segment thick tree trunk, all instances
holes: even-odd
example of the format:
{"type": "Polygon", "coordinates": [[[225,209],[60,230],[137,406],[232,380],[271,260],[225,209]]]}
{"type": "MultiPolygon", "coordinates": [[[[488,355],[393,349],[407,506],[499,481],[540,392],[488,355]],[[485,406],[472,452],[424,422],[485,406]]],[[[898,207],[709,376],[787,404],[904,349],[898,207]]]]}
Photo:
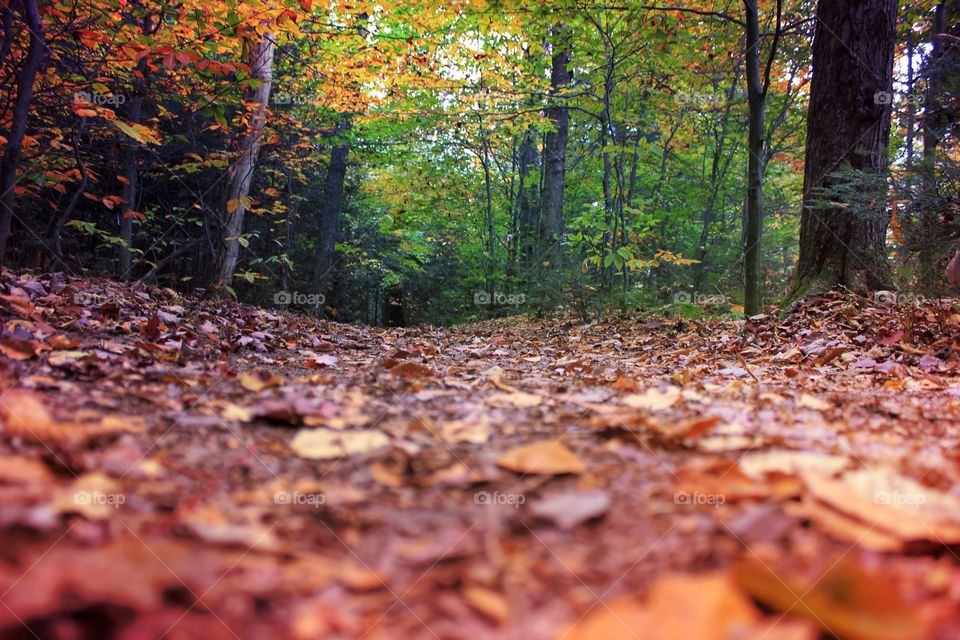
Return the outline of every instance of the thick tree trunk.
{"type": "Polygon", "coordinates": [[[891,276],[885,253],[885,236],[889,221],[886,199],[887,150],[890,132],[893,58],[896,36],[897,0],[819,0],[813,52],[813,74],[809,108],[800,239],[800,254],[789,300],[843,286],[860,294],[891,287],[891,276]],[[848,168],[856,172],[858,198],[872,203],[868,206],[845,206],[852,203],[824,204],[824,191],[850,180],[834,173],[848,168]]]}
{"type": "Polygon", "coordinates": [[[245,101],[254,105],[247,124],[247,130],[239,141],[237,157],[228,169],[222,215],[219,244],[215,251],[212,287],[230,286],[236,269],[245,212],[244,202],[249,192],[265,125],[267,108],[271,91],[274,50],[275,46],[272,34],[268,33],[251,49],[251,77],[259,81],[257,86],[248,90],[245,101]]]}
{"type": "MultiPolygon", "coordinates": [[[[329,295],[332,276],[336,265],[335,247],[337,229],[342,205],[349,148],[346,144],[339,144],[332,149],[325,181],[320,216],[320,232],[319,245],[315,267],[315,285],[319,294],[325,297],[329,295]]],[[[338,128],[338,134],[347,127],[338,128]]]]}
{"type": "Polygon", "coordinates": [[[551,72],[551,106],[547,109],[546,114],[553,129],[546,134],[543,154],[545,164],[542,198],[542,214],[545,254],[553,269],[560,269],[562,262],[563,207],[565,180],[566,157],[569,123],[569,112],[566,106],[560,104],[559,92],[570,83],[572,76],[570,69],[570,50],[565,25],[559,25],[552,30],[555,37],[553,48],[551,72]]]}
{"type": "Polygon", "coordinates": [[[744,272],[745,314],[750,316],[762,313],[761,270],[761,251],[763,218],[762,197],[762,163],[765,141],[765,92],[760,73],[759,50],[760,42],[757,0],[744,0],[746,33],[746,63],[749,113],[748,124],[748,159],[747,192],[744,227],[744,272]]]}
{"type": "Polygon", "coordinates": [[[17,4],[23,21],[29,30],[29,44],[27,53],[22,65],[15,77],[16,89],[16,96],[13,102],[11,128],[6,134],[7,142],[3,156],[0,160],[0,265],[6,264],[6,253],[10,238],[15,208],[15,195],[14,190],[17,179],[17,171],[23,141],[25,136],[30,105],[33,95],[33,88],[36,77],[41,66],[46,46],[42,24],[39,14],[37,0],[20,0],[17,4]]]}

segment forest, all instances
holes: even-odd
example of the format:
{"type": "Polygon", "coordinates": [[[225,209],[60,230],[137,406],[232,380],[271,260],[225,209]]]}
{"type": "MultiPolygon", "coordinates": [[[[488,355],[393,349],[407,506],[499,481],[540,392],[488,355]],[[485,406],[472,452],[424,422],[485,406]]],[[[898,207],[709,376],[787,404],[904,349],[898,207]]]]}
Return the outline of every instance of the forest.
{"type": "Polygon", "coordinates": [[[817,22],[812,1],[706,7],[607,6],[578,2],[317,3],[297,2],[7,3],[3,19],[4,153],[1,172],[0,254],[3,264],[69,272],[85,271],[366,324],[446,324],[522,312],[569,309],[583,317],[673,305],[690,316],[703,306],[756,316],[765,306],[839,284],[857,293],[895,289],[930,298],[945,292],[944,267],[957,237],[957,26],[946,3],[917,3],[817,22]],[[819,50],[822,86],[811,83],[819,50]],[[847,268],[847,250],[863,264],[847,268]]]}
{"type": "Polygon", "coordinates": [[[0,0],[0,640],[235,638],[631,640],[941,640],[960,630],[960,0],[0,0]]]}

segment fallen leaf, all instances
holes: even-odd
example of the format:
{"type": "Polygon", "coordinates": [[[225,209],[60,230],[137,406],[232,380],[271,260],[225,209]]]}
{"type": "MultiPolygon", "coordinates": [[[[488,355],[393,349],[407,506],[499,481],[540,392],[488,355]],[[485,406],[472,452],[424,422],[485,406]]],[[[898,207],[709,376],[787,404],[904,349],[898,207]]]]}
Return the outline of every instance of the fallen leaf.
{"type": "Polygon", "coordinates": [[[497,393],[493,394],[486,399],[488,403],[494,406],[501,407],[528,408],[540,405],[543,401],[543,397],[539,395],[521,392],[509,393],[497,393]]]}
{"type": "Polygon", "coordinates": [[[777,450],[748,453],[740,458],[738,464],[745,475],[757,480],[761,480],[768,475],[776,473],[787,475],[798,475],[802,473],[813,473],[826,476],[833,475],[850,466],[850,460],[846,457],[811,451],[777,450]]]}
{"type": "Polygon", "coordinates": [[[633,408],[644,409],[651,411],[659,411],[673,406],[681,397],[681,391],[679,387],[671,386],[662,391],[654,388],[648,389],[644,394],[633,394],[625,396],[622,400],[622,404],[633,408]]]}
{"type": "Polygon", "coordinates": [[[833,408],[832,404],[809,394],[801,394],[797,402],[800,406],[811,409],[822,411],[828,410],[833,408]]]}
{"type": "Polygon", "coordinates": [[[290,448],[300,457],[311,459],[328,459],[369,452],[389,445],[390,441],[386,434],[378,430],[346,431],[332,431],[325,429],[305,429],[299,431],[290,443],[290,448]]]}
{"type": "Polygon", "coordinates": [[[922,607],[906,602],[886,576],[867,572],[846,557],[831,565],[826,572],[809,579],[791,574],[786,570],[774,571],[768,563],[752,558],[737,565],[733,571],[738,584],[755,599],[773,609],[804,617],[822,627],[824,631],[837,635],[847,640],[918,640],[928,637],[929,622],[922,607]]]}
{"type": "Polygon", "coordinates": [[[240,374],[240,383],[246,389],[253,392],[259,392],[265,389],[280,385],[285,381],[283,377],[263,369],[251,372],[244,372],[240,374]]]}
{"type": "Polygon", "coordinates": [[[560,441],[556,440],[539,442],[512,449],[497,460],[497,466],[519,473],[528,474],[556,475],[567,474],[580,474],[586,470],[584,463],[560,441]]]}
{"type": "Polygon", "coordinates": [[[923,541],[949,545],[960,544],[960,499],[923,485],[886,467],[875,467],[847,472],[837,479],[810,473],[802,477],[810,496],[847,517],[862,522],[866,527],[897,538],[904,543],[923,541]]]}
{"type": "Polygon", "coordinates": [[[585,522],[603,515],[608,511],[611,505],[610,495],[604,491],[591,491],[564,493],[551,496],[536,502],[531,506],[532,513],[537,516],[553,522],[562,529],[572,529],[585,522]]]}
{"type": "Polygon", "coordinates": [[[815,640],[814,627],[805,623],[788,620],[763,621],[758,611],[729,575],[721,572],[697,575],[670,574],[658,579],[645,599],[632,596],[625,596],[595,606],[591,613],[560,635],[558,640],[730,640],[734,638],[746,640],[815,640]]]}
{"type": "Polygon", "coordinates": [[[466,603],[494,622],[499,623],[503,622],[508,618],[510,607],[505,597],[501,594],[485,588],[473,586],[463,589],[463,595],[466,603]]]}
{"type": "Polygon", "coordinates": [[[410,361],[404,361],[393,366],[388,371],[391,375],[408,380],[413,380],[430,377],[434,377],[434,373],[430,367],[422,364],[410,361]]]}

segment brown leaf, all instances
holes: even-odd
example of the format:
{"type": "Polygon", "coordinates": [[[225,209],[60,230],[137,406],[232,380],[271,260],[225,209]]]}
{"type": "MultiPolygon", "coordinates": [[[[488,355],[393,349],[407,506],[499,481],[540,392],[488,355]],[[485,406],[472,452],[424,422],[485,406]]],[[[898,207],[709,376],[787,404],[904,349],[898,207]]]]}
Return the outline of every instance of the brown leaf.
{"type": "Polygon", "coordinates": [[[584,463],[560,441],[556,440],[533,443],[513,449],[499,458],[497,462],[498,466],[518,473],[550,475],[573,474],[583,473],[586,469],[584,463]]]}
{"type": "Polygon", "coordinates": [[[848,472],[838,479],[809,473],[802,476],[810,495],[828,507],[881,533],[898,538],[905,544],[918,541],[927,541],[943,544],[960,544],[960,500],[953,496],[925,486],[888,468],[876,467],[848,472]]]}
{"type": "Polygon", "coordinates": [[[47,466],[41,461],[21,456],[3,455],[0,458],[0,483],[17,485],[37,483],[45,484],[53,480],[53,475],[47,466]]]}
{"type": "Polygon", "coordinates": [[[24,296],[10,295],[0,295],[0,299],[9,310],[15,315],[22,317],[35,317],[38,313],[36,308],[33,304],[30,299],[24,296]]]}
{"type": "Polygon", "coordinates": [[[280,385],[284,382],[284,378],[281,376],[266,370],[261,369],[251,372],[244,372],[240,374],[240,383],[246,389],[253,392],[259,392],[265,389],[280,385]]]}
{"type": "Polygon", "coordinates": [[[48,411],[41,396],[25,390],[12,390],[3,396],[0,406],[0,416],[3,420],[3,433],[12,437],[18,437],[31,441],[44,443],[50,446],[75,446],[83,444],[100,437],[127,432],[137,432],[143,430],[139,420],[120,416],[104,416],[99,423],[61,422],[55,420],[48,411]]]}
{"type": "Polygon", "coordinates": [[[507,600],[503,595],[494,591],[481,587],[466,587],[463,592],[464,599],[470,606],[496,623],[501,623],[505,621],[509,615],[510,608],[507,600]]]}
{"type": "Polygon", "coordinates": [[[755,599],[776,610],[804,617],[846,640],[918,640],[928,637],[929,620],[924,609],[904,600],[888,576],[869,573],[847,558],[830,566],[826,573],[810,579],[793,575],[783,570],[775,572],[768,563],[753,559],[738,564],[733,572],[739,585],[755,599]]]}
{"type": "Polygon", "coordinates": [[[422,378],[433,377],[434,373],[430,367],[416,362],[408,361],[404,361],[393,366],[388,370],[391,375],[408,380],[414,380],[422,378]]]}
{"type": "Polygon", "coordinates": [[[34,358],[37,353],[37,346],[33,341],[14,339],[0,340],[0,353],[9,358],[20,361],[28,360],[34,358]]]}
{"type": "Polygon", "coordinates": [[[711,573],[699,575],[672,574],[660,578],[654,585],[645,600],[634,596],[625,596],[595,607],[591,613],[559,636],[558,640],[730,640],[734,638],[746,640],[815,640],[812,626],[784,619],[764,622],[750,600],[727,574],[711,573]]]}

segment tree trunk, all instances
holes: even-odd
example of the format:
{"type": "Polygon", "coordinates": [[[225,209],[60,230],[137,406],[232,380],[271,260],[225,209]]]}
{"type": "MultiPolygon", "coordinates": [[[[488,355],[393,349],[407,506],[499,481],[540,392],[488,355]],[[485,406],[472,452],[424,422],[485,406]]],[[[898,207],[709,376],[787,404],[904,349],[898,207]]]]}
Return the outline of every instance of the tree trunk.
{"type": "MultiPolygon", "coordinates": [[[[133,221],[131,213],[134,209],[137,195],[138,165],[137,143],[128,138],[125,142],[123,157],[123,174],[124,180],[121,192],[123,200],[120,211],[120,238],[123,242],[119,248],[119,273],[121,281],[130,278],[132,268],[133,221]]],[[[140,124],[144,97],[139,91],[131,100],[127,116],[130,122],[134,124],[140,124]]]]}
{"type": "MultiPolygon", "coordinates": [[[[349,147],[343,143],[332,148],[325,181],[320,216],[320,239],[315,268],[315,280],[316,292],[326,298],[330,290],[330,285],[336,262],[335,255],[336,234],[342,205],[349,147]]],[[[335,133],[340,133],[348,127],[342,124],[335,133]]]]}
{"type": "Polygon", "coordinates": [[[22,66],[16,74],[16,96],[13,102],[11,127],[6,136],[7,140],[6,148],[0,163],[0,265],[6,264],[6,253],[11,233],[15,202],[14,190],[17,179],[17,171],[23,141],[25,136],[30,105],[33,95],[33,86],[42,62],[46,46],[42,24],[39,14],[37,0],[20,0],[18,4],[22,19],[29,30],[29,44],[27,53],[22,66]]]}
{"type": "Polygon", "coordinates": [[[569,68],[570,60],[569,43],[565,25],[559,25],[553,29],[554,40],[551,70],[551,104],[546,112],[553,129],[546,134],[543,154],[545,166],[542,195],[542,213],[545,255],[553,269],[560,269],[562,262],[563,206],[565,179],[565,163],[569,124],[569,112],[566,106],[562,105],[558,94],[572,80],[572,73],[569,68]]]}
{"type": "MultiPolygon", "coordinates": [[[[125,280],[130,278],[132,269],[133,227],[133,220],[130,212],[134,210],[138,193],[138,160],[137,143],[127,138],[123,156],[123,174],[124,180],[121,196],[123,200],[120,211],[120,237],[123,243],[119,248],[119,265],[120,279],[125,280]]],[[[127,113],[128,120],[134,124],[140,124],[142,120],[142,112],[147,88],[149,69],[145,56],[138,62],[133,73],[133,95],[127,113]]],[[[143,17],[141,27],[142,32],[146,37],[152,34],[150,17],[143,17]]]]}
{"type": "Polygon", "coordinates": [[[524,269],[529,269],[533,258],[539,226],[537,203],[537,192],[535,183],[531,179],[531,169],[536,169],[538,164],[538,153],[532,130],[528,130],[524,133],[518,153],[518,174],[519,188],[517,192],[517,206],[519,218],[517,246],[521,264],[524,269]]]}
{"type": "Polygon", "coordinates": [[[813,76],[810,89],[800,241],[800,254],[789,299],[793,300],[840,286],[861,294],[892,287],[891,276],[885,253],[885,236],[889,220],[886,199],[887,150],[890,132],[893,60],[896,37],[897,0],[819,0],[813,52],[813,76]],[[836,195],[824,202],[824,190],[843,185],[846,179],[834,173],[844,168],[851,168],[865,184],[857,187],[858,197],[872,198],[871,206],[848,207],[846,202],[835,205],[836,195]]]}
{"type": "Polygon", "coordinates": [[[230,286],[237,266],[245,209],[244,202],[248,196],[265,125],[267,108],[271,91],[273,62],[275,45],[272,34],[267,33],[251,50],[251,77],[260,82],[248,90],[244,101],[253,105],[246,131],[239,141],[237,157],[228,169],[220,232],[220,243],[215,252],[212,287],[230,286]]]}
{"type": "Polygon", "coordinates": [[[943,60],[944,54],[944,41],[943,35],[946,30],[946,14],[948,10],[945,2],[940,2],[936,7],[933,20],[931,39],[931,52],[928,66],[930,70],[926,95],[923,123],[923,159],[931,165],[936,156],[936,150],[944,134],[944,130],[949,121],[942,106],[944,77],[945,73],[943,60]]]}
{"type": "Polygon", "coordinates": [[[746,33],[746,73],[749,111],[748,124],[748,152],[747,198],[745,210],[744,271],[745,312],[748,317],[762,313],[761,270],[761,251],[763,218],[762,199],[762,160],[764,152],[765,116],[765,92],[760,73],[759,50],[760,42],[757,0],[744,0],[746,33]]]}
{"type": "Polygon", "coordinates": [[[710,190],[707,202],[701,216],[701,229],[694,268],[693,285],[694,292],[702,292],[707,271],[708,250],[710,239],[710,230],[715,218],[717,197],[728,168],[733,157],[733,153],[728,154],[721,168],[721,161],[724,157],[731,113],[735,98],[739,73],[735,70],[731,83],[725,94],[725,104],[711,158],[710,190]]]}

